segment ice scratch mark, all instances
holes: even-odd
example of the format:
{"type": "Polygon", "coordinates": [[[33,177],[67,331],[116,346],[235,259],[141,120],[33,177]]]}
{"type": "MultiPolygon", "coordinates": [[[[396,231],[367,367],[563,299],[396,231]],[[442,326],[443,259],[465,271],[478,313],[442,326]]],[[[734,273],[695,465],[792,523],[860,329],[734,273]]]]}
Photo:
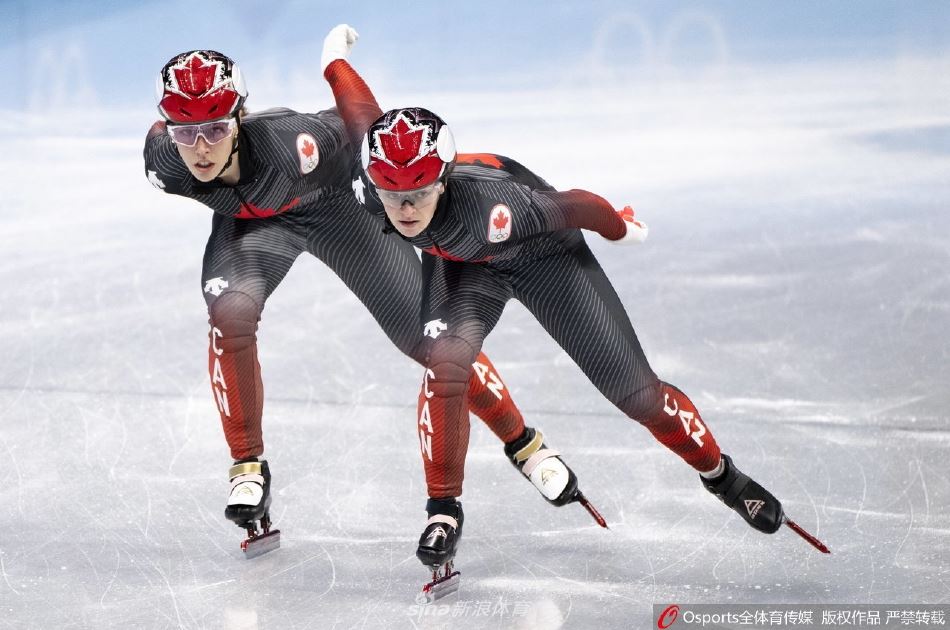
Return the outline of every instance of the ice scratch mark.
{"type": "Polygon", "coordinates": [[[862,493],[857,512],[855,515],[853,527],[860,533],[864,532],[859,528],[858,523],[863,511],[867,496],[867,489],[868,487],[866,471],[863,465],[859,463],[858,467],[862,480],[862,493]]]}
{"type": "Polygon", "coordinates": [[[915,513],[913,507],[913,502],[908,499],[907,503],[909,507],[909,522],[904,536],[897,548],[894,555],[894,563],[899,566],[898,559],[903,547],[910,535],[913,529],[915,513]]]}
{"type": "Polygon", "coordinates": [[[231,579],[225,580],[213,583],[200,586],[194,589],[195,593],[196,592],[223,585],[233,583],[237,581],[237,580],[233,578],[231,579]]]}
{"type": "Polygon", "coordinates": [[[152,504],[149,483],[143,479],[143,484],[146,496],[146,520],[143,535],[146,540],[148,539],[148,535],[150,524],[152,509],[152,504]]]}
{"type": "Polygon", "coordinates": [[[335,564],[333,560],[332,555],[327,551],[328,550],[321,545],[321,550],[325,553],[330,564],[331,572],[331,578],[330,583],[325,590],[316,596],[318,600],[321,596],[322,597],[332,590],[335,584],[336,580],[336,573],[335,564]]]}
{"type": "Polygon", "coordinates": [[[925,519],[929,522],[930,514],[930,504],[929,495],[925,478],[921,466],[920,460],[918,458],[915,462],[925,502],[925,519]]]}
{"type": "Polygon", "coordinates": [[[153,566],[160,575],[166,586],[172,601],[172,603],[179,627],[183,627],[182,617],[178,602],[177,596],[164,571],[154,562],[151,562],[153,566]]]}
{"type": "MultiPolygon", "coordinates": [[[[313,555],[299,562],[289,566],[277,572],[270,575],[269,577],[272,578],[298,568],[310,562],[318,557],[318,555],[313,555]]],[[[324,553],[328,555],[325,549],[321,548],[324,553]]]]}
{"type": "Polygon", "coordinates": [[[104,600],[116,578],[118,573],[120,562],[120,555],[117,547],[115,550],[115,564],[114,568],[113,573],[109,581],[100,598],[99,603],[100,608],[105,608],[104,600]]]}
{"type": "Polygon", "coordinates": [[[22,501],[23,497],[22,488],[22,473],[12,449],[8,447],[6,441],[0,438],[0,443],[7,455],[9,463],[12,463],[12,468],[16,477],[17,510],[21,517],[25,519],[26,517],[23,508],[22,501]]]}
{"type": "Polygon", "coordinates": [[[115,473],[116,467],[122,456],[127,444],[128,438],[128,430],[125,422],[120,420],[118,407],[113,417],[113,418],[121,429],[122,435],[122,441],[121,445],[109,470],[109,478],[115,481],[115,473]]]}
{"type": "Polygon", "coordinates": [[[9,581],[9,577],[7,573],[5,568],[5,564],[3,560],[3,554],[1,549],[0,552],[0,571],[3,575],[4,581],[10,590],[17,595],[20,595],[19,591],[16,590],[9,581]]]}
{"type": "Polygon", "coordinates": [[[868,586],[867,592],[868,594],[867,603],[872,604],[877,600],[873,595],[873,591],[876,579],[875,578],[875,565],[874,560],[872,555],[869,559],[870,573],[871,573],[870,580],[868,586]]]}

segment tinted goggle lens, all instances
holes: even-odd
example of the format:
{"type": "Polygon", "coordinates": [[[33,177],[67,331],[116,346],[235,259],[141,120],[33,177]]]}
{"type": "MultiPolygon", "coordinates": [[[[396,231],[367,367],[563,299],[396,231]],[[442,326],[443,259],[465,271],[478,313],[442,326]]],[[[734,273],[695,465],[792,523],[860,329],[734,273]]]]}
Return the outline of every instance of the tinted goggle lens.
{"type": "Polygon", "coordinates": [[[407,201],[413,205],[425,200],[434,193],[439,183],[438,181],[427,186],[413,190],[403,191],[392,191],[377,188],[377,193],[383,203],[388,205],[401,206],[403,202],[407,201]]]}
{"type": "Polygon", "coordinates": [[[195,145],[200,134],[210,146],[216,144],[229,137],[237,124],[234,118],[191,125],[167,125],[167,129],[174,142],[181,145],[190,147],[195,145]]]}

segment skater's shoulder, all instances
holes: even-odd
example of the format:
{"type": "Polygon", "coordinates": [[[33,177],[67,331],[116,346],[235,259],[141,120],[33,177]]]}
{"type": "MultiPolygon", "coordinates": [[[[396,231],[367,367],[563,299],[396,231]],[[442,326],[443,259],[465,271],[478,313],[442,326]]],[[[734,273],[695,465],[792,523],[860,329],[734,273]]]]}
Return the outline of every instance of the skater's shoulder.
{"type": "Polygon", "coordinates": [[[342,120],[335,108],[311,113],[300,112],[286,107],[275,107],[247,113],[241,118],[242,125],[249,129],[256,131],[292,129],[304,129],[319,126],[336,128],[342,126],[342,120]]]}
{"type": "Polygon", "coordinates": [[[531,192],[530,188],[514,179],[506,171],[472,165],[461,165],[452,171],[447,184],[452,212],[466,223],[474,222],[481,226],[487,216],[493,214],[498,206],[524,210],[531,205],[531,192]]]}
{"type": "Polygon", "coordinates": [[[333,109],[310,114],[298,112],[288,108],[278,107],[247,114],[242,120],[242,131],[256,162],[264,162],[285,172],[288,176],[297,177],[305,176],[315,172],[318,166],[339,153],[345,144],[345,131],[342,121],[333,109]]]}
{"type": "Polygon", "coordinates": [[[167,193],[178,194],[183,190],[183,182],[189,178],[189,173],[166,129],[166,122],[156,120],[147,133],[143,153],[145,170],[147,179],[154,187],[167,193]]]}
{"type": "Polygon", "coordinates": [[[525,186],[532,189],[548,190],[552,188],[547,182],[519,162],[507,156],[491,153],[466,153],[458,155],[452,174],[457,180],[488,183],[493,182],[511,182],[525,186]]]}

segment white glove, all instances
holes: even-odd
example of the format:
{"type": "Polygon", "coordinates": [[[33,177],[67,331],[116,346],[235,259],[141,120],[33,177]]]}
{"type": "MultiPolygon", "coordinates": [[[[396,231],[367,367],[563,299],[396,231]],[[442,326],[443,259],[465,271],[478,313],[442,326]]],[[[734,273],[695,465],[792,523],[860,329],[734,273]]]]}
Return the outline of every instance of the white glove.
{"type": "Polygon", "coordinates": [[[328,65],[333,61],[337,59],[347,59],[352,48],[359,36],[357,32],[350,26],[346,24],[340,24],[331,29],[325,38],[321,58],[322,71],[325,71],[328,65]]]}
{"type": "Polygon", "coordinates": [[[635,219],[634,215],[634,211],[631,206],[626,206],[617,213],[625,223],[627,228],[626,234],[620,239],[612,242],[622,244],[637,243],[641,243],[645,241],[649,232],[648,226],[642,221],[635,219]]]}

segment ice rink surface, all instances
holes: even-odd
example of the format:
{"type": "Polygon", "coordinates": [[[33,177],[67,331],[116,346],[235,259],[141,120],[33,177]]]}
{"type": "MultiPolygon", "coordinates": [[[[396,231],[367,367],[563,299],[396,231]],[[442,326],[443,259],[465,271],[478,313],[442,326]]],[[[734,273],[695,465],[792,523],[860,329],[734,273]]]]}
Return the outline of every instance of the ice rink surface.
{"type": "Polygon", "coordinates": [[[511,467],[491,432],[474,420],[465,491],[466,527],[457,562],[464,578],[459,593],[428,609],[413,601],[427,575],[413,555],[424,520],[425,489],[416,438],[415,399],[422,370],[397,352],[342,283],[312,258],[302,257],[266,307],[258,338],[266,390],[264,431],[274,482],[273,516],[284,537],[280,550],[252,560],[242,558],[240,531],[223,518],[229,460],[206,375],[207,326],[199,274],[211,213],[200,205],[153,191],[142,174],[141,143],[152,114],[141,120],[141,134],[103,135],[49,131],[43,118],[13,121],[2,144],[4,210],[0,215],[0,506],[0,628],[43,630],[54,628],[647,628],[654,603],[950,603],[950,426],[950,345],[950,133],[948,64],[945,60],[881,68],[826,69],[816,76],[792,67],[785,76],[742,75],[697,106],[679,84],[637,94],[569,91],[506,95],[507,118],[490,96],[432,96],[465,148],[512,154],[557,186],[600,191],[617,204],[633,202],[652,232],[644,246],[626,249],[588,238],[621,295],[656,372],[691,395],[726,453],[784,501],[786,513],[827,542],[833,555],[820,555],[786,529],[771,537],[753,531],[702,489],[695,473],[607,403],[519,304],[512,304],[485,345],[526,416],[563,454],[612,528],[601,531],[578,505],[553,509],[511,467]],[[526,116],[540,97],[551,105],[542,115],[526,116]]]}

